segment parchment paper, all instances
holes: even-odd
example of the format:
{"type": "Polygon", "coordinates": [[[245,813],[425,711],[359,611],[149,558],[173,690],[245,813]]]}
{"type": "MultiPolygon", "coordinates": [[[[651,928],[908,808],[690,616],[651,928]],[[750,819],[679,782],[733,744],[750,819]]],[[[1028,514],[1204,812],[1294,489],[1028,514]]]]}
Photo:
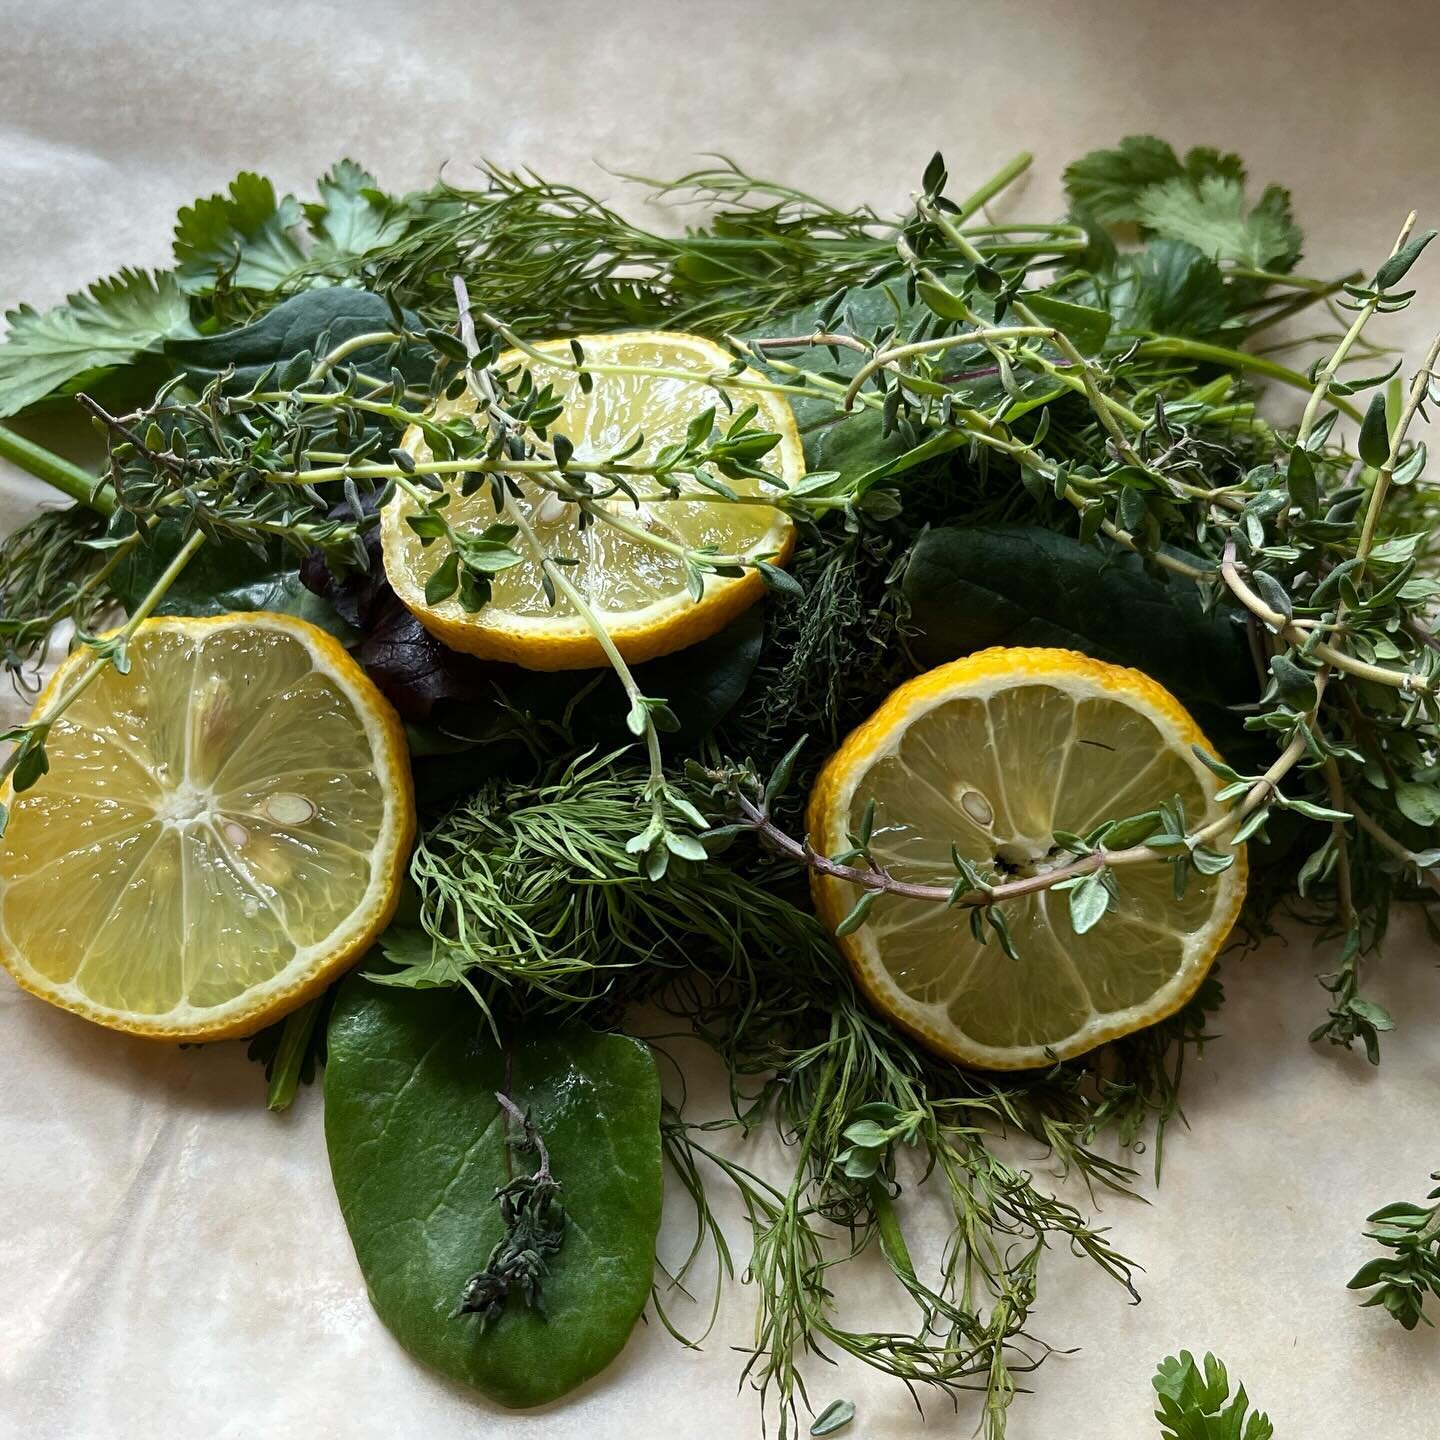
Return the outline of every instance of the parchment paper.
{"type": "MultiPolygon", "coordinates": [[[[1440,172],[1433,121],[1438,31],[1430,7],[1411,3],[937,3],[429,3],[4,3],[0,8],[0,302],[44,304],[123,263],[164,263],[174,209],[251,167],[299,190],[344,153],[401,189],[484,155],[592,186],[645,214],[642,199],[593,163],[654,175],[677,173],[714,149],[842,201],[897,206],[937,145],[959,181],[980,180],[1021,147],[1037,151],[1037,169],[1004,207],[1059,213],[1059,166],[1137,129],[1242,150],[1256,179],[1292,185],[1313,274],[1375,263],[1411,205],[1437,224],[1440,172]]],[[[328,1182],[318,1092],[278,1119],[262,1109],[260,1076],[236,1044],[181,1051],[110,1036],[23,995],[0,980],[0,1435],[36,1440],[132,1440],[159,1435],[414,1440],[463,1435],[736,1440],[760,1433],[754,1397],[735,1388],[752,1302],[737,1288],[702,1353],[682,1350],[654,1322],[640,1327],[620,1362],[576,1396],[542,1414],[508,1415],[419,1369],[372,1316],[328,1182]]],[[[1397,922],[1372,987],[1402,1022],[1376,1072],[1358,1055],[1314,1052],[1304,1037],[1324,1009],[1306,934],[1226,965],[1222,1036],[1185,1077],[1191,1132],[1173,1131],[1154,1203],[1102,1199],[1118,1245],[1145,1266],[1138,1309],[1089,1266],[1058,1255],[1046,1267],[1035,1331],[1072,1354],[1051,1356],[1013,1408],[1010,1440],[1126,1440],[1155,1434],[1148,1379],[1159,1356],[1183,1346],[1224,1356],[1286,1440],[1423,1440],[1437,1433],[1440,1385],[1435,1331],[1406,1335],[1341,1288],[1367,1251],[1359,1222],[1378,1203],[1421,1194],[1440,1155],[1440,976],[1415,919],[1397,922]]],[[[923,1426],[903,1389],[854,1367],[815,1365],[813,1398],[854,1398],[858,1436],[916,1436],[923,1426]]],[[[1413,347],[1436,324],[1440,265],[1429,259],[1414,272],[1426,300],[1388,331],[1413,347]]],[[[17,524],[44,498],[40,488],[0,469],[0,519],[17,524]]],[[[970,1434],[979,1413],[930,1403],[925,1433],[970,1434]]],[[[894,1303],[878,1270],[850,1296],[879,1320],[894,1303]]],[[[701,1106],[719,1104],[718,1076],[697,1059],[701,1106]]]]}

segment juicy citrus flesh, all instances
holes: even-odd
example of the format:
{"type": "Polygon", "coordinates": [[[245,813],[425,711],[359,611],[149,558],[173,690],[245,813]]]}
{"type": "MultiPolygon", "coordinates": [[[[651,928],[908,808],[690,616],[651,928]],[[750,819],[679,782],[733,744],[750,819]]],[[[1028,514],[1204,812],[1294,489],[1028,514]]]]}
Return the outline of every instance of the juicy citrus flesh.
{"type": "MultiPolygon", "coordinates": [[[[1214,797],[1220,782],[1192,751],[1196,744],[1214,752],[1190,716],[1167,691],[1140,673],[1063,650],[996,649],[945,665],[904,685],[844,743],[817,781],[809,816],[811,840],[825,854],[842,851],[874,798],[873,854],[899,880],[949,887],[957,878],[950,845],[984,874],[998,868],[1002,877],[1036,874],[1075,858],[1054,847],[1055,829],[1084,835],[1102,822],[1150,810],[1179,796],[1191,830],[1223,814],[1214,797]]],[[[1243,899],[1246,869],[1243,848],[1231,868],[1211,877],[1192,872],[1182,897],[1176,898],[1172,866],[1156,861],[1113,867],[1119,901],[1093,929],[1077,936],[1068,914],[1068,892],[1048,889],[1002,905],[1019,959],[1009,958],[993,935],[982,945],[972,934],[969,913],[924,900],[882,894],[859,929],[839,941],[871,1001],[932,1048],[961,1063],[990,1068],[1026,1068],[1066,1058],[1163,1018],[1184,1004],[1199,985],[1233,925],[1243,899]]],[[[816,876],[814,887],[819,911],[833,929],[860,894],[847,882],[816,876]]]]}
{"type": "MultiPolygon", "coordinates": [[[[705,639],[760,597],[764,583],[753,569],[738,577],[706,576],[699,601],[689,591],[683,558],[601,521],[581,527],[579,509],[522,477],[516,477],[521,494],[506,500],[530,523],[547,552],[579,561],[565,570],[627,661],[639,662],[705,639]]],[[[726,371],[732,356],[710,341],[680,332],[637,332],[580,337],[587,363],[693,372],[697,379],[596,371],[590,393],[583,393],[573,368],[550,366],[512,350],[499,358],[498,369],[528,365],[536,385],[552,384],[565,409],[552,428],[573,442],[575,467],[611,456],[643,433],[646,442],[626,463],[644,463],[668,445],[683,442],[690,419],[714,405],[722,428],[727,414],[719,392],[699,377],[726,371]]],[[[403,491],[387,506],[381,521],[385,564],[390,583],[419,620],[449,647],[538,669],[586,668],[607,663],[602,646],[563,595],[548,600],[539,563],[520,537],[514,544],[524,561],[493,576],[491,600],[472,615],[454,598],[431,606],[424,598],[425,583],[445,557],[443,542],[425,546],[404,521],[419,508],[403,491]]],[[[783,512],[770,506],[723,503],[687,476],[680,481],[682,491],[708,499],[662,499],[653,478],[633,477],[640,505],[619,493],[601,503],[628,523],[686,547],[784,562],[793,546],[793,524],[783,512]]],[[[753,402],[760,408],[752,424],[780,435],[780,442],[760,463],[787,486],[804,475],[803,447],[784,396],[736,388],[728,394],[737,409],[753,402]]],[[[449,480],[452,498],[444,514],[457,531],[477,533],[499,520],[489,484],[467,497],[449,480]]],[[[762,496],[776,491],[755,478],[726,478],[737,495],[762,496]]],[[[403,442],[416,461],[429,461],[431,452],[417,427],[403,442]]],[[[437,417],[475,410],[471,396],[437,406],[437,417]]],[[[535,348],[571,361],[570,341],[557,339],[535,348]]]]}
{"type": "MultiPolygon", "coordinates": [[[[256,1030],[315,993],[371,943],[392,913],[414,825],[408,765],[400,723],[371,683],[332,638],[309,624],[282,616],[254,614],[146,621],[131,640],[129,673],[106,669],[56,721],[47,740],[50,772],[11,803],[10,823],[0,847],[0,959],[21,984],[43,998],[111,1027],[172,1039],[214,1038],[256,1030]]],[[[36,707],[36,717],[92,656],[80,649],[64,663],[36,707]]]]}

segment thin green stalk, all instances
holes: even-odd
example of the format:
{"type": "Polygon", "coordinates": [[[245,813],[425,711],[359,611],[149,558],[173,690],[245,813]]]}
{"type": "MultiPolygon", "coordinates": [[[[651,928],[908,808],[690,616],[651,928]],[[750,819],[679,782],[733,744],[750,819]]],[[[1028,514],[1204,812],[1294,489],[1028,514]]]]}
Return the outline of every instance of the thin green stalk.
{"type": "MultiPolygon", "coordinates": [[[[108,652],[97,655],[47,706],[44,715],[23,728],[28,734],[39,736],[41,744],[55,722],[112,663],[115,649],[122,649],[170,588],[205,541],[204,535],[197,531],[191,535],[137,606],[118,634],[107,639],[108,652]]],[[[10,775],[16,769],[28,748],[22,743],[14,746],[0,769],[0,780],[10,775]]]]}
{"type": "Polygon", "coordinates": [[[1363,574],[1374,542],[1379,520],[1406,435],[1426,398],[1440,353],[1440,336],[1436,337],[1412,383],[1409,396],[1392,434],[1388,456],[1378,473],[1371,491],[1356,552],[1357,565],[1353,579],[1357,586],[1363,574]]]}
{"type": "MultiPolygon", "coordinates": [[[[1319,414],[1320,407],[1328,396],[1330,386],[1363,329],[1378,307],[1381,295],[1377,288],[1377,293],[1361,306],[1349,328],[1330,358],[1319,371],[1312,395],[1303,412],[1296,436],[1296,446],[1303,448],[1308,440],[1319,414]]],[[[1392,256],[1404,245],[1415,225],[1417,212],[1411,211],[1391,249],[1392,256]]]]}
{"type": "Polygon", "coordinates": [[[104,480],[6,427],[0,425],[0,457],[53,487],[71,499],[107,517],[114,513],[115,496],[104,480]]]}
{"type": "Polygon", "coordinates": [[[663,815],[663,794],[664,772],[658,732],[647,708],[643,707],[644,696],[630,669],[598,614],[565,574],[565,568],[554,563],[526,518],[516,506],[508,506],[505,513],[517,526],[542,569],[591,631],[632,704],[641,704],[645,717],[645,738],[652,794],[652,808],[658,821],[663,815]]]}
{"type": "Polygon", "coordinates": [[[327,998],[322,993],[292,1013],[284,1020],[279,1046],[274,1058],[267,1093],[267,1109],[276,1112],[287,1110],[295,1099],[300,1083],[302,1070],[321,1011],[327,998]]]}
{"type": "MultiPolygon", "coordinates": [[[[1180,358],[1215,364],[1233,370],[1249,372],[1279,381],[1291,387],[1311,393],[1314,387],[1306,375],[1259,355],[1209,343],[1170,336],[1162,336],[1142,341],[1136,348],[1136,354],[1143,358],[1180,358]]],[[[1349,418],[1357,422],[1363,419],[1362,413],[1343,397],[1332,397],[1332,403],[1349,418]]]]}
{"type": "Polygon", "coordinates": [[[323,378],[337,364],[351,354],[367,348],[398,343],[404,338],[393,330],[367,333],[355,336],[334,348],[316,362],[309,377],[313,381],[323,378]]]}
{"type": "MultiPolygon", "coordinates": [[[[960,216],[968,216],[999,194],[1030,168],[1034,158],[1031,152],[1025,151],[1018,154],[960,203],[960,216]]],[[[986,233],[990,227],[977,229],[977,233],[986,233]]]]}

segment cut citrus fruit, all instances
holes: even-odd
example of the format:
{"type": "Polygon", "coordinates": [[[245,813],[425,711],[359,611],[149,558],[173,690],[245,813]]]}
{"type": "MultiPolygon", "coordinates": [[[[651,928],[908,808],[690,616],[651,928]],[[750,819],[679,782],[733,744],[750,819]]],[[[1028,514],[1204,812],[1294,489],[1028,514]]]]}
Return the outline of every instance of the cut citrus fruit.
{"type": "MultiPolygon", "coordinates": [[[[823,854],[839,854],[860,826],[868,801],[875,800],[871,848],[877,862],[900,880],[949,887],[958,879],[950,845],[983,873],[1035,875],[1073,858],[1055,847],[1053,831],[1084,835],[1102,822],[1144,812],[1179,798],[1192,830],[1225,813],[1215,797],[1221,783],[1191,750],[1210,743],[1170,693],[1141,673],[1063,650],[998,648],[942,666],[899,687],[826,764],[811,797],[808,820],[810,840],[823,854]]],[[[992,933],[984,945],[973,937],[968,913],[931,901],[881,893],[861,925],[838,940],[871,1003],[930,1047],[957,1062],[988,1068],[1027,1068],[1078,1054],[1172,1014],[1194,994],[1231,929],[1244,897],[1246,869],[1243,847],[1231,867],[1211,876],[1192,872],[1182,898],[1175,897],[1173,867],[1157,860],[1113,867],[1119,900],[1094,928],[1076,935],[1068,910],[1068,892],[1048,889],[1007,900],[1002,908],[1019,959],[1009,958],[992,933]]],[[[821,917],[835,929],[858,899],[855,885],[817,874],[812,885],[821,917]]]]}
{"type": "MultiPolygon", "coordinates": [[[[604,521],[581,527],[577,507],[520,478],[521,496],[512,500],[550,553],[576,560],[566,574],[595,611],[624,659],[633,663],[672,652],[709,637],[759,597],[764,581],[753,568],[734,578],[707,574],[699,600],[690,593],[681,556],[604,521]]],[[[642,463],[666,446],[684,441],[689,422],[720,398],[702,376],[724,377],[733,357],[709,340],[679,332],[635,332],[581,337],[586,367],[627,367],[624,373],[594,368],[588,395],[578,385],[568,340],[547,341],[535,348],[567,362],[551,367],[513,350],[499,357],[498,369],[525,362],[538,385],[551,384],[565,407],[552,427],[573,442],[575,466],[617,453],[639,433],[645,442],[628,463],[642,463]],[[658,370],[696,374],[696,381],[634,372],[658,370]]],[[[563,595],[552,605],[545,594],[540,565],[521,543],[522,562],[492,576],[492,597],[480,611],[469,614],[455,597],[432,605],[425,599],[425,583],[443,560],[443,545],[424,546],[405,521],[418,507],[403,491],[384,508],[382,532],[386,573],[400,598],[430,631],[451,648],[540,670],[583,668],[606,664],[601,644],[563,595]]],[[[682,488],[697,499],[666,499],[652,478],[637,476],[640,507],[619,492],[601,503],[630,526],[690,549],[785,562],[793,545],[793,524],[783,512],[770,506],[726,503],[687,477],[682,488]]],[[[789,405],[781,394],[735,389],[733,401],[759,406],[754,425],[782,437],[761,463],[788,486],[805,473],[802,446],[789,405]]],[[[479,533],[498,519],[488,485],[465,498],[453,480],[446,518],[458,531],[479,533]]],[[[741,496],[767,494],[764,482],[740,476],[724,482],[741,496]]],[[[432,458],[418,427],[403,442],[418,462],[432,458]]],[[[440,418],[476,408],[467,394],[435,408],[440,418]]]]}
{"type": "MultiPolygon", "coordinates": [[[[48,737],[49,774],[10,802],[11,819],[0,849],[0,958],[23,988],[109,1027],[171,1040],[210,1039],[252,1033],[320,991],[373,941],[393,912],[415,822],[404,735],[390,706],[336,641],[312,625],[278,614],[229,614],[211,618],[166,618],[143,622],[129,644],[129,673],[107,668],[55,722],[48,737]]],[[[36,717],[94,655],[80,648],[61,666],[35,708],[36,717]]]]}

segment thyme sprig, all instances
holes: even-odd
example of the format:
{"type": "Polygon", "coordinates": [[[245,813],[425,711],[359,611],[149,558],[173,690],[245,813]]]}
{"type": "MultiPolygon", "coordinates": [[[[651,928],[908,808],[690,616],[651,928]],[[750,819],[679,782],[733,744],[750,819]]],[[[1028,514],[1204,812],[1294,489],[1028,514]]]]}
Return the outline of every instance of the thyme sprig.
{"type": "MultiPolygon", "coordinates": [[[[1440,1297],[1440,1186],[1430,1191],[1427,1199],[1435,1203],[1429,1205],[1398,1201],[1368,1215],[1366,1237],[1394,1253],[1365,1262],[1348,1283],[1350,1289],[1373,1291],[1363,1303],[1367,1306],[1381,1306],[1407,1330],[1414,1329],[1421,1320],[1431,1323],[1423,1308],[1428,1294],[1440,1297]]],[[[1440,1171],[1430,1177],[1440,1182],[1440,1171]]]]}
{"type": "Polygon", "coordinates": [[[527,1307],[544,1317],[543,1283],[549,1260],[564,1244],[566,1225],[560,1183],[553,1175],[543,1137],[504,1090],[494,1094],[502,1116],[508,1167],[512,1156],[534,1153],[538,1162],[534,1172],[515,1176],[494,1191],[504,1229],[482,1269],[467,1278],[451,1318],[477,1315],[481,1332],[503,1315],[510,1296],[515,1293],[527,1307]]]}

